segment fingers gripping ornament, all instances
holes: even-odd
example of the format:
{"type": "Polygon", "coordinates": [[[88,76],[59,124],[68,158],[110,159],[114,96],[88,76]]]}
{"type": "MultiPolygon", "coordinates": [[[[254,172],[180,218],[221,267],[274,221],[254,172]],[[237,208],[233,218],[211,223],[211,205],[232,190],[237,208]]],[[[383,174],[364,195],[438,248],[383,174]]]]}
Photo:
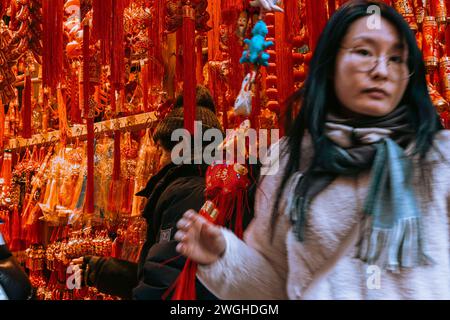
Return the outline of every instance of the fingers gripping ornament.
{"type": "Polygon", "coordinates": [[[248,45],[248,50],[245,50],[241,59],[240,58],[240,63],[250,63],[255,65],[256,67],[261,66],[268,66],[268,61],[270,56],[267,52],[263,51],[274,45],[273,41],[266,41],[265,39],[268,33],[268,28],[264,21],[260,20],[255,25],[252,31],[253,38],[249,39],[245,39],[244,43],[248,45]]]}
{"type": "MultiPolygon", "coordinates": [[[[208,169],[206,175],[206,186],[205,195],[207,200],[199,212],[201,216],[210,222],[219,226],[223,226],[231,229],[239,238],[243,238],[245,207],[248,202],[247,190],[251,182],[249,171],[246,166],[233,159],[234,160],[223,164],[212,164],[208,169]]],[[[174,290],[173,300],[196,300],[196,275],[198,264],[188,258],[180,275],[170,289],[165,293],[164,298],[174,290]]],[[[227,136],[223,143],[218,149],[223,151],[228,147],[234,148],[234,144],[245,146],[245,138],[244,131],[250,129],[250,123],[247,119],[237,130],[227,136]]]]}
{"type": "MultiPolygon", "coordinates": [[[[279,12],[283,12],[283,9],[277,5],[280,1],[278,0],[253,0],[255,1],[250,1],[250,5],[253,7],[258,7],[263,10],[269,12],[274,11],[279,12]]],[[[293,1],[295,0],[291,0],[289,1],[293,1]]]]}

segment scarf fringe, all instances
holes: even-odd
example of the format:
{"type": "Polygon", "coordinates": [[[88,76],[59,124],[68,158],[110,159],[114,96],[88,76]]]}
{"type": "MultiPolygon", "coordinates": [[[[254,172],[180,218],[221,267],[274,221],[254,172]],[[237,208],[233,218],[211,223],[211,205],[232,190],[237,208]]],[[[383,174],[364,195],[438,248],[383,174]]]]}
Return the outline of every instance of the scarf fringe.
{"type": "Polygon", "coordinates": [[[366,217],[363,222],[361,236],[358,245],[358,252],[356,257],[366,263],[372,265],[376,265],[394,273],[399,273],[401,268],[412,268],[418,266],[430,265],[434,262],[424,253],[422,240],[420,237],[420,230],[421,220],[417,217],[413,217],[402,219],[395,223],[392,229],[377,228],[372,227],[373,221],[372,217],[366,217]]]}

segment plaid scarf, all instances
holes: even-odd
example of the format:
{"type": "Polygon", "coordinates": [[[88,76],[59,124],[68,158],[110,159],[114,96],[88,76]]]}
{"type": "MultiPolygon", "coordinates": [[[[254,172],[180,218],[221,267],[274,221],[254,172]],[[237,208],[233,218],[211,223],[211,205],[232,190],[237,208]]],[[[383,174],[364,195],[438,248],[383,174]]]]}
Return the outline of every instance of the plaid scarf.
{"type": "Polygon", "coordinates": [[[291,191],[286,205],[298,240],[304,242],[304,232],[308,209],[313,199],[340,175],[354,175],[364,170],[371,169],[371,179],[368,195],[365,201],[363,226],[358,247],[358,258],[367,263],[377,265],[391,271],[397,272],[402,268],[427,264],[431,261],[424,253],[420,230],[421,215],[416,199],[411,180],[412,172],[412,161],[405,155],[404,148],[413,140],[414,132],[409,124],[408,106],[403,105],[384,117],[369,117],[357,119],[344,118],[332,113],[328,114],[325,130],[326,137],[320,147],[316,161],[317,165],[302,173],[298,172],[292,176],[290,181],[291,191]]]}

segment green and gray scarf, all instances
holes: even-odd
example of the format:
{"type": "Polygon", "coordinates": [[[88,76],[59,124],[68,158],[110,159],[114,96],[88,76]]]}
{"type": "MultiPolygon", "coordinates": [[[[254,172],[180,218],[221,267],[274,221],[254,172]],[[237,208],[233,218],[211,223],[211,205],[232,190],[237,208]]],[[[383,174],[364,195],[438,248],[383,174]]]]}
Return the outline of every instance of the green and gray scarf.
{"type": "Polygon", "coordinates": [[[371,180],[367,198],[364,205],[365,221],[358,247],[358,258],[369,264],[377,265],[391,271],[397,272],[401,269],[427,264],[431,261],[424,253],[420,230],[421,214],[416,199],[411,179],[412,175],[412,160],[405,155],[404,149],[413,141],[414,133],[410,125],[408,106],[401,106],[388,115],[377,118],[371,117],[356,119],[347,119],[334,114],[328,114],[325,133],[326,137],[321,150],[317,165],[304,173],[298,172],[290,180],[291,189],[286,208],[289,212],[298,241],[304,241],[306,214],[313,199],[340,175],[354,175],[364,170],[371,169],[371,180]]]}

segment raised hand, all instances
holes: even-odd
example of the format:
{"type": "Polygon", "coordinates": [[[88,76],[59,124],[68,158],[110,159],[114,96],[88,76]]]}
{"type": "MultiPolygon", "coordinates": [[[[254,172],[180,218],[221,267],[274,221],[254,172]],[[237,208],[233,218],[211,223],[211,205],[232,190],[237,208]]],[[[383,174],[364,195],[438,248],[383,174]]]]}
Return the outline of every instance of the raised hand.
{"type": "Polygon", "coordinates": [[[186,212],[177,224],[178,231],[175,235],[175,240],[180,241],[176,248],[178,252],[201,265],[208,265],[214,263],[222,256],[225,251],[226,246],[226,242],[220,227],[217,226],[208,221],[194,211],[191,210],[186,212]]]}

